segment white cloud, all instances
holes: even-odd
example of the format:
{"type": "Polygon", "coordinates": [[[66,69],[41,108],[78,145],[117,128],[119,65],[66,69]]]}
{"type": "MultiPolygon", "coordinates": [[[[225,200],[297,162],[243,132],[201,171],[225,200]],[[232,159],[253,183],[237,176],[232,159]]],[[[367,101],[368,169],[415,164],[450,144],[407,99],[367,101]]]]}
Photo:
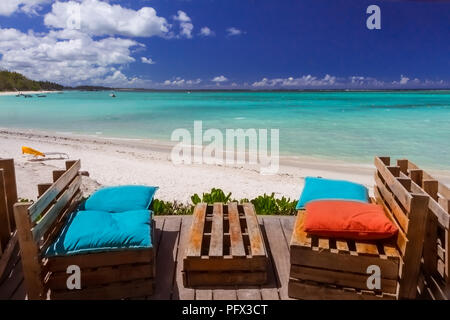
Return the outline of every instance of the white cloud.
{"type": "Polygon", "coordinates": [[[184,11],[178,10],[177,15],[173,17],[175,21],[179,21],[181,32],[180,30],[180,35],[190,39],[191,37],[192,39],[192,32],[194,27],[191,21],[191,19],[184,11]]]}
{"type": "Polygon", "coordinates": [[[211,81],[218,83],[220,83],[228,81],[228,80],[225,76],[221,75],[222,76],[217,76],[212,79],[211,81]]]}
{"type": "Polygon", "coordinates": [[[243,31],[234,27],[231,27],[227,29],[228,35],[229,36],[235,36],[240,35],[244,32],[243,31]]]}
{"type": "Polygon", "coordinates": [[[207,37],[209,36],[213,36],[215,35],[214,31],[213,31],[209,28],[205,26],[201,28],[200,35],[207,37]]]}
{"type": "Polygon", "coordinates": [[[308,87],[313,86],[311,87],[328,86],[336,84],[336,77],[327,74],[323,78],[319,78],[311,75],[305,75],[301,77],[297,78],[292,77],[284,78],[279,78],[271,79],[265,78],[252,84],[253,87],[308,87]]]}
{"type": "Polygon", "coordinates": [[[197,85],[201,83],[203,81],[200,79],[186,80],[180,77],[178,77],[173,80],[167,80],[162,83],[165,86],[179,86],[177,87],[188,86],[197,85]]]}
{"type": "Polygon", "coordinates": [[[0,15],[7,16],[11,15],[17,11],[23,12],[29,14],[36,14],[41,9],[43,4],[51,2],[53,0],[0,0],[0,15]]]}
{"type": "Polygon", "coordinates": [[[33,79],[52,81],[68,85],[74,85],[88,83],[94,83],[99,84],[106,81],[128,85],[130,80],[125,77],[122,72],[118,73],[118,69],[136,61],[131,55],[131,48],[144,46],[133,40],[110,37],[98,40],[94,40],[89,36],[80,32],[71,30],[55,31],[42,35],[31,32],[25,33],[15,29],[0,29],[0,68],[17,71],[33,79]]]}
{"type": "Polygon", "coordinates": [[[401,75],[400,79],[401,78],[399,83],[403,85],[408,83],[410,79],[408,77],[401,75]]]}
{"type": "Polygon", "coordinates": [[[165,18],[157,16],[156,10],[150,7],[144,7],[139,10],[128,9],[116,4],[110,4],[106,2],[97,0],[83,0],[79,2],[71,0],[67,2],[56,1],[52,6],[52,11],[45,16],[44,23],[49,27],[60,29],[79,29],[79,31],[95,36],[116,35],[135,37],[168,36],[170,27],[165,18]]]}
{"type": "Polygon", "coordinates": [[[153,59],[151,58],[141,57],[141,62],[147,64],[154,64],[157,62],[153,61],[153,59]]]}

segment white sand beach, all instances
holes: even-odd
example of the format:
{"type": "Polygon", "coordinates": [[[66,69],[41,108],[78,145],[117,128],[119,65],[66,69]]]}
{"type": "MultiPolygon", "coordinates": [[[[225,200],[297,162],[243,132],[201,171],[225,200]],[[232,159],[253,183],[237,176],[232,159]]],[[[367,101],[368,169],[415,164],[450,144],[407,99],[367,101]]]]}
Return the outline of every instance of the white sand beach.
{"type": "Polygon", "coordinates": [[[20,94],[32,95],[39,94],[43,94],[56,93],[60,91],[9,91],[1,92],[0,90],[0,96],[8,96],[20,94]]]}
{"type": "MultiPolygon", "coordinates": [[[[275,175],[261,175],[258,170],[249,166],[233,167],[194,164],[190,165],[175,165],[170,160],[171,145],[145,140],[107,139],[93,137],[32,131],[0,129],[0,158],[14,158],[16,162],[16,169],[19,197],[34,200],[37,196],[37,184],[51,182],[53,169],[64,168],[64,160],[33,161],[33,157],[21,155],[21,146],[28,146],[44,152],[63,152],[68,154],[71,159],[81,159],[82,169],[90,172],[90,177],[83,180],[85,192],[88,194],[101,186],[109,185],[140,184],[159,186],[157,198],[165,200],[175,200],[189,203],[191,194],[205,192],[214,187],[222,188],[225,192],[232,192],[234,198],[250,198],[267,193],[274,192],[277,197],[285,196],[296,200],[301,192],[305,176],[319,176],[335,179],[345,179],[363,184],[372,189],[373,181],[373,166],[339,162],[329,162],[285,157],[281,159],[279,173],[275,175]]],[[[446,183],[450,183],[450,172],[431,172],[446,183]]]]}

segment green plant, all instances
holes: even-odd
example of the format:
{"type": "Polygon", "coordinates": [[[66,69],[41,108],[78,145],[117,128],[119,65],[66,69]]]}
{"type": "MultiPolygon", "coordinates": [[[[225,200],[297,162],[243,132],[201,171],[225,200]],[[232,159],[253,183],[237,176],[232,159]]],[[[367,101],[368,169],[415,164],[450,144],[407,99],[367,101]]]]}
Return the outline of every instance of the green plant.
{"type": "Polygon", "coordinates": [[[230,202],[231,196],[231,192],[227,194],[225,194],[223,190],[219,189],[213,188],[210,193],[203,193],[201,199],[198,194],[194,194],[191,198],[192,203],[195,205],[199,203],[204,202],[202,203],[212,204],[217,202],[226,203],[230,202]]]}
{"type": "Polygon", "coordinates": [[[165,201],[156,199],[154,199],[151,208],[155,215],[188,215],[192,214],[193,210],[193,206],[188,204],[183,204],[176,201],[172,202],[165,201]]]}
{"type": "Polygon", "coordinates": [[[250,201],[254,205],[256,213],[260,215],[294,215],[295,213],[296,201],[293,201],[289,198],[284,197],[284,196],[280,199],[276,199],[273,192],[270,196],[265,194],[254,199],[250,201]]]}

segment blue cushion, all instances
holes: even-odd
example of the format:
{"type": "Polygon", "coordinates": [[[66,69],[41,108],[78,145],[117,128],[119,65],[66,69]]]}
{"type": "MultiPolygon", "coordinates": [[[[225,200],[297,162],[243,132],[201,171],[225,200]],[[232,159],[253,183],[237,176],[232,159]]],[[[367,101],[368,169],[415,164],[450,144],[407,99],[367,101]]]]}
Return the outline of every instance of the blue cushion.
{"type": "Polygon", "coordinates": [[[152,212],[148,210],[139,210],[119,213],[112,213],[100,211],[80,211],[72,213],[67,223],[57,238],[47,250],[45,256],[54,256],[78,254],[82,253],[104,251],[113,251],[123,249],[143,249],[152,247],[151,236],[151,216],[152,212]]]}
{"type": "Polygon", "coordinates": [[[119,212],[148,209],[158,188],[157,187],[139,186],[119,186],[117,187],[109,187],[101,189],[90,196],[86,201],[85,206],[85,210],[94,211],[119,212]]]}
{"type": "Polygon", "coordinates": [[[296,207],[296,210],[303,209],[308,202],[315,200],[354,200],[369,203],[368,191],[367,188],[359,184],[342,180],[334,180],[312,177],[306,177],[303,191],[296,207]]]}

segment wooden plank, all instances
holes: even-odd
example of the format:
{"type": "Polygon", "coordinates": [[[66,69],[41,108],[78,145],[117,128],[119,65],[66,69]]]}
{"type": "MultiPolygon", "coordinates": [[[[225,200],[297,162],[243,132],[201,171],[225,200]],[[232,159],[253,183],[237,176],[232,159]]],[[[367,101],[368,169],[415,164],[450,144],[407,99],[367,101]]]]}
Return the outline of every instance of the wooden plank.
{"type": "MultiPolygon", "coordinates": [[[[123,265],[116,267],[105,267],[92,270],[81,270],[81,289],[83,290],[87,288],[94,287],[101,285],[107,285],[118,282],[122,282],[133,281],[141,279],[154,278],[153,266],[148,264],[134,264],[132,265],[123,265]]],[[[67,280],[70,275],[65,272],[59,272],[51,275],[46,284],[50,289],[56,291],[67,290],[67,280]]]]}
{"type": "Polygon", "coordinates": [[[193,221],[191,226],[190,235],[186,252],[186,257],[192,257],[201,256],[201,251],[203,236],[204,225],[205,221],[207,204],[203,203],[196,205],[193,215],[193,221]]]}
{"type": "Polygon", "coordinates": [[[215,289],[212,291],[213,299],[214,300],[237,300],[237,295],[236,291],[232,286],[231,288],[225,289],[215,289]]]}
{"type": "Polygon", "coordinates": [[[233,203],[228,204],[228,220],[230,224],[230,245],[231,255],[234,257],[245,257],[245,253],[244,242],[242,238],[241,225],[239,218],[238,208],[236,202],[231,202],[233,203]]]}
{"type": "Polygon", "coordinates": [[[260,289],[257,287],[249,287],[247,288],[238,288],[240,289],[236,290],[237,294],[237,299],[240,300],[261,300],[262,298],[260,289]]]}
{"type": "Polygon", "coordinates": [[[183,260],[185,253],[187,241],[189,237],[189,231],[191,226],[192,216],[184,216],[182,219],[181,224],[179,240],[178,244],[177,261],[176,271],[174,284],[173,288],[172,299],[190,300],[194,300],[195,296],[195,290],[190,288],[186,288],[183,283],[183,273],[182,275],[183,267],[183,260]]]}
{"type": "Polygon", "coordinates": [[[73,197],[79,190],[81,186],[81,177],[78,175],[63,193],[49,209],[42,218],[36,225],[32,230],[33,235],[35,240],[38,241],[48,230],[52,226],[59,216],[64,208],[68,205],[73,197]]]}
{"type": "Polygon", "coordinates": [[[409,214],[409,229],[407,235],[408,241],[405,254],[403,257],[403,265],[402,276],[400,281],[399,298],[402,299],[415,299],[417,292],[417,287],[419,276],[420,266],[420,262],[422,255],[423,243],[425,236],[426,218],[427,220],[429,196],[416,194],[412,194],[411,208],[409,214]]]}
{"type": "Polygon", "coordinates": [[[145,280],[140,280],[122,283],[117,283],[105,286],[89,288],[82,290],[63,291],[61,292],[56,291],[51,293],[51,299],[58,300],[114,300],[134,297],[147,296],[151,295],[153,292],[153,279],[147,279],[145,280]]]}
{"type": "Polygon", "coordinates": [[[336,247],[339,253],[349,253],[349,248],[347,242],[348,241],[342,240],[336,240],[336,247]]]}
{"type": "Polygon", "coordinates": [[[3,275],[12,256],[18,244],[18,239],[17,232],[15,232],[8,243],[0,257],[0,279],[2,279],[3,275]]]}
{"type": "Polygon", "coordinates": [[[153,249],[139,249],[134,250],[127,250],[108,252],[94,253],[60,257],[55,257],[49,258],[45,266],[47,270],[55,272],[66,271],[68,266],[73,265],[78,265],[81,269],[88,268],[95,268],[128,264],[139,263],[152,263],[154,260],[153,249]]]}
{"type": "Polygon", "coordinates": [[[210,289],[196,289],[195,292],[195,300],[211,300],[213,299],[212,290],[210,289]]]}
{"type": "Polygon", "coordinates": [[[405,174],[407,174],[408,170],[408,164],[409,160],[405,159],[398,159],[397,161],[397,165],[400,169],[401,172],[405,174]]]}
{"type": "Polygon", "coordinates": [[[2,251],[5,251],[1,248],[6,248],[8,242],[11,235],[10,221],[9,216],[7,199],[6,194],[6,187],[4,178],[5,172],[4,174],[4,169],[0,169],[0,256],[2,255],[2,251]]]}
{"type": "Polygon", "coordinates": [[[410,211],[411,199],[412,197],[409,192],[405,188],[392,174],[389,170],[377,156],[375,159],[375,165],[380,175],[386,183],[391,191],[407,211],[410,211]]]}
{"type": "Polygon", "coordinates": [[[363,242],[359,241],[355,241],[356,251],[358,254],[359,255],[365,255],[379,257],[380,255],[380,253],[378,251],[377,245],[374,243],[363,242]]]}
{"type": "Polygon", "coordinates": [[[243,271],[245,270],[262,271],[266,270],[267,264],[267,260],[265,256],[261,257],[256,257],[241,259],[236,259],[230,256],[226,256],[222,258],[212,258],[202,257],[185,259],[183,262],[185,272],[186,271],[243,271]]]}
{"type": "Polygon", "coordinates": [[[245,203],[243,206],[249,235],[250,243],[250,249],[252,257],[264,256],[265,258],[266,254],[264,244],[255,211],[253,204],[249,203],[245,203]]]}
{"type": "Polygon", "coordinates": [[[307,234],[304,230],[304,222],[305,210],[299,210],[297,216],[294,226],[294,227],[290,244],[292,246],[299,246],[309,248],[312,246],[312,241],[311,237],[307,235],[307,234]]]}
{"type": "Polygon", "coordinates": [[[38,184],[38,198],[42,196],[52,185],[52,183],[47,183],[43,184],[38,184]]]}
{"type": "Polygon", "coordinates": [[[291,247],[291,263],[297,265],[315,268],[322,268],[325,266],[336,271],[358,273],[362,274],[366,272],[368,266],[373,265],[378,265],[380,268],[382,273],[386,279],[397,279],[399,271],[399,259],[382,259],[372,256],[361,256],[346,254],[338,254],[328,251],[312,251],[314,250],[298,247],[291,247]]]}
{"type": "Polygon", "coordinates": [[[24,273],[24,277],[28,295],[28,298],[32,300],[37,299],[44,299],[44,290],[42,280],[41,268],[38,247],[34,241],[31,229],[31,223],[28,211],[31,204],[29,203],[18,203],[14,205],[14,215],[17,226],[17,230],[20,246],[22,262],[24,273]]]}
{"type": "MultiPolygon", "coordinates": [[[[353,288],[360,289],[367,289],[367,280],[369,276],[367,273],[359,274],[354,273],[340,272],[332,270],[313,268],[296,265],[292,265],[291,268],[290,278],[313,281],[321,283],[353,288]]],[[[397,279],[389,279],[381,278],[381,292],[396,294],[397,288],[397,279]]]]}
{"type": "Polygon", "coordinates": [[[8,212],[10,225],[10,230],[12,231],[16,229],[16,225],[14,219],[14,204],[18,201],[16,181],[15,168],[13,159],[0,159],[0,169],[4,169],[4,179],[6,190],[6,196],[8,208],[8,212]]]}
{"type": "Polygon", "coordinates": [[[264,284],[267,280],[267,273],[258,271],[250,272],[237,272],[189,272],[185,274],[187,278],[187,285],[192,287],[199,286],[225,286],[238,284],[241,285],[247,285],[264,284]]]}
{"type": "Polygon", "coordinates": [[[177,248],[176,243],[177,243],[181,225],[181,217],[172,217],[170,218],[166,218],[164,225],[163,233],[156,261],[156,272],[157,276],[155,280],[155,292],[152,298],[153,299],[169,300],[171,296],[172,292],[174,276],[176,265],[177,248]]]}
{"type": "Polygon", "coordinates": [[[348,291],[338,288],[323,286],[319,286],[315,284],[306,282],[301,282],[293,279],[289,281],[289,295],[298,299],[309,300],[378,300],[382,299],[393,300],[395,299],[395,295],[389,295],[385,294],[380,296],[368,294],[364,294],[358,293],[354,291],[348,291]]]}
{"type": "Polygon", "coordinates": [[[54,170],[52,173],[53,183],[57,181],[66,171],[67,170],[54,170]]]}
{"type": "Polygon", "coordinates": [[[427,179],[423,179],[422,186],[423,186],[423,190],[429,195],[436,201],[438,201],[438,181],[436,180],[427,179]]]}
{"type": "MultiPolygon", "coordinates": [[[[262,285],[260,288],[262,300],[279,300],[280,298],[279,292],[277,288],[282,287],[278,279],[278,275],[276,271],[274,259],[270,250],[267,250],[268,257],[267,272],[267,280],[266,284],[262,285]]],[[[269,248],[268,239],[266,230],[264,226],[264,220],[260,218],[260,231],[261,229],[263,239],[265,243],[266,248],[269,248]]]]}
{"type": "Polygon", "coordinates": [[[55,199],[66,187],[78,174],[81,167],[81,163],[79,160],[67,171],[39,198],[29,209],[29,213],[32,221],[36,221],[36,220],[41,214],[55,199]]]}
{"type": "Polygon", "coordinates": [[[215,203],[213,207],[212,228],[211,233],[211,237],[209,251],[209,256],[214,257],[221,257],[223,254],[223,203],[215,203]]]}
{"type": "MultiPolygon", "coordinates": [[[[429,209],[437,216],[439,224],[443,227],[443,228],[448,229],[450,228],[450,216],[448,212],[446,212],[442,206],[440,206],[438,202],[431,198],[430,197],[429,204],[429,209]]],[[[421,194],[426,194],[425,192],[420,186],[413,182],[411,186],[411,191],[412,193],[421,194]]]]}
{"type": "Polygon", "coordinates": [[[412,181],[417,184],[417,185],[422,186],[423,176],[423,170],[419,169],[412,169],[409,171],[409,175],[412,181]]]}
{"type": "Polygon", "coordinates": [[[437,236],[438,228],[438,221],[436,216],[432,212],[428,212],[426,222],[425,237],[423,245],[423,256],[424,264],[423,266],[425,271],[429,274],[433,274],[436,270],[438,256],[437,255],[437,246],[438,234],[437,236]]]}
{"type": "Polygon", "coordinates": [[[383,183],[380,178],[376,173],[374,177],[376,185],[374,189],[375,196],[379,199],[382,199],[389,205],[390,211],[394,216],[400,226],[404,232],[407,232],[408,226],[409,221],[407,215],[400,205],[398,204],[394,195],[383,183]]]}
{"type": "Polygon", "coordinates": [[[284,239],[280,239],[280,235],[283,235],[282,227],[279,219],[274,217],[272,218],[268,217],[264,217],[263,219],[269,246],[268,250],[271,252],[273,259],[275,274],[279,275],[278,276],[279,282],[281,286],[279,289],[280,299],[289,299],[287,289],[287,285],[289,278],[290,265],[289,254],[289,247],[287,243],[284,239]]]}

